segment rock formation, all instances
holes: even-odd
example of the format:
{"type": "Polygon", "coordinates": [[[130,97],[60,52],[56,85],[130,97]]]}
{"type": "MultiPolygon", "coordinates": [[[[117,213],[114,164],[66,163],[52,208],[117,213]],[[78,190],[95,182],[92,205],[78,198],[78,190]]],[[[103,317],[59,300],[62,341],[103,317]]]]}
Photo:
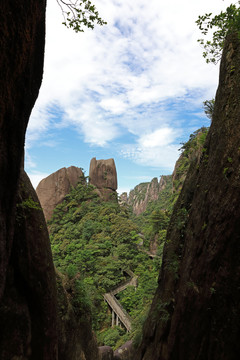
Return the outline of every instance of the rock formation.
{"type": "Polygon", "coordinates": [[[216,96],[212,125],[209,131],[201,158],[191,165],[181,192],[176,204],[170,223],[164,253],[158,288],[147,320],[144,327],[143,339],[137,353],[136,360],[204,359],[219,360],[235,360],[239,357],[240,349],[239,337],[240,333],[239,323],[240,313],[240,289],[239,285],[240,271],[239,261],[240,255],[240,185],[240,168],[239,164],[240,154],[239,142],[240,134],[240,105],[239,101],[240,87],[240,43],[238,37],[230,34],[226,42],[221,63],[219,85],[216,96]]]}
{"type": "Polygon", "coordinates": [[[200,158],[202,154],[204,142],[209,128],[203,127],[194,132],[190,137],[189,141],[184,144],[181,149],[183,150],[180,156],[175,165],[174,170],[172,174],[172,185],[173,193],[179,193],[181,190],[191,163],[196,163],[196,161],[200,161],[200,158]]]}
{"type": "Polygon", "coordinates": [[[132,340],[129,340],[119,348],[118,349],[114,351],[114,355],[113,360],[134,360],[134,356],[135,350],[133,346],[132,340]]]}
{"type": "Polygon", "coordinates": [[[75,187],[78,182],[83,178],[83,173],[81,169],[72,165],[71,167],[65,168],[65,167],[53,173],[47,177],[41,180],[36,189],[37,194],[44,212],[45,218],[47,222],[51,217],[56,206],[63,201],[64,197],[70,192],[71,186],[75,187]]]}
{"type": "Polygon", "coordinates": [[[35,192],[26,174],[22,169],[17,200],[16,221],[10,259],[8,264],[7,277],[4,294],[0,304],[0,320],[1,326],[0,349],[0,359],[5,360],[16,358],[33,359],[55,359],[57,355],[56,304],[56,296],[55,275],[49,241],[48,233],[42,210],[35,192]]]}
{"type": "Polygon", "coordinates": [[[45,0],[36,1],[32,0],[0,1],[0,46],[1,50],[0,63],[1,74],[0,87],[0,174],[0,310],[0,360],[18,359],[51,360],[57,359],[57,352],[55,292],[55,284],[50,248],[46,236],[46,228],[41,228],[42,212],[36,204],[36,199],[27,180],[23,179],[19,182],[21,163],[23,158],[25,134],[26,128],[30,114],[38,94],[42,78],[45,34],[45,0]],[[18,210],[16,218],[16,204],[18,196],[18,210]],[[29,205],[37,207],[29,212],[29,205]],[[27,189],[21,187],[24,181],[27,189]],[[26,224],[27,218],[31,223],[26,224]]]}
{"type": "Polygon", "coordinates": [[[126,193],[122,194],[120,198],[122,202],[126,202],[129,206],[132,206],[133,210],[133,212],[137,215],[141,214],[142,213],[146,210],[148,203],[154,201],[158,200],[160,193],[165,189],[167,185],[171,180],[171,176],[170,175],[168,176],[161,176],[159,183],[157,178],[153,178],[150,182],[142,183],[138,185],[132,190],[130,192],[128,197],[126,197],[126,193]]]}
{"type": "MultiPolygon", "coordinates": [[[[56,282],[48,234],[44,217],[36,194],[27,176],[22,170],[25,133],[30,114],[38,94],[42,78],[45,35],[45,0],[15,0],[13,1],[0,1],[0,47],[1,51],[0,62],[1,75],[0,86],[0,175],[0,326],[0,360],[54,360],[61,359],[61,347],[58,343],[57,322],[56,282]]],[[[81,332],[82,342],[75,345],[79,348],[81,345],[83,354],[82,359],[87,360],[98,359],[90,355],[94,353],[89,324],[81,326],[84,331],[84,337],[81,332]],[[89,352],[83,350],[89,346],[89,352]]]]}
{"type": "Polygon", "coordinates": [[[74,286],[64,276],[57,272],[57,291],[56,293],[55,271],[53,265],[47,228],[42,209],[35,192],[26,174],[22,170],[17,205],[16,220],[12,254],[9,263],[5,293],[0,306],[1,337],[0,342],[0,358],[4,360],[12,359],[16,356],[35,360],[50,359],[67,360],[98,360],[98,351],[97,344],[91,329],[91,318],[89,310],[75,311],[72,299],[74,292],[74,286]],[[56,348],[51,348],[53,341],[56,348]]]}
{"type": "Polygon", "coordinates": [[[100,347],[99,348],[99,352],[100,360],[113,360],[113,349],[109,346],[102,346],[100,347]]]}
{"type": "Polygon", "coordinates": [[[1,74],[0,87],[0,145],[1,149],[0,154],[0,217],[1,221],[0,242],[0,302],[4,292],[7,269],[13,241],[15,205],[21,162],[23,157],[25,133],[30,114],[38,94],[42,78],[45,32],[45,0],[33,1],[35,0],[28,0],[24,2],[20,0],[13,1],[1,1],[0,6],[0,46],[1,50],[0,63],[1,74]]]}
{"type": "MultiPolygon", "coordinates": [[[[69,193],[72,186],[75,187],[79,181],[84,181],[84,175],[80,167],[71,166],[67,168],[63,168],[53,173],[39,183],[36,190],[38,196],[47,222],[51,217],[56,206],[63,201],[64,197],[69,193]]],[[[117,190],[117,176],[115,164],[113,159],[103,160],[97,160],[93,158],[90,164],[90,173],[89,178],[92,185],[96,186],[98,194],[106,200],[115,199],[117,198],[116,188],[117,190]]]]}
{"type": "Polygon", "coordinates": [[[117,196],[116,189],[117,191],[117,174],[114,159],[101,160],[97,160],[93,157],[90,163],[89,176],[89,182],[97,188],[100,196],[107,200],[111,199],[115,200],[117,196]]]}

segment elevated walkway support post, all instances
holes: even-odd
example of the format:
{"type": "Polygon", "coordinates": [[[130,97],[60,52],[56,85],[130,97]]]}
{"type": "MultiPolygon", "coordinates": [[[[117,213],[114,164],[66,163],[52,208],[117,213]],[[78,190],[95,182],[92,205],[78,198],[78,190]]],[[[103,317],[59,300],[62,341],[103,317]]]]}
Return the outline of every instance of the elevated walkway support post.
{"type": "Polygon", "coordinates": [[[112,310],[112,329],[114,327],[115,323],[115,314],[113,308],[112,310]]]}

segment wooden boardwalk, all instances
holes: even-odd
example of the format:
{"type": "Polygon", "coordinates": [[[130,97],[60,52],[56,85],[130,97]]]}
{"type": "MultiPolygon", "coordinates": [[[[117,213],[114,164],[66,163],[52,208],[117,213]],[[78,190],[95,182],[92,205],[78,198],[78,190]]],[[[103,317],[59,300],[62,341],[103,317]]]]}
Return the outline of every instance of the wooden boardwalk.
{"type": "Polygon", "coordinates": [[[137,276],[136,276],[130,271],[126,271],[131,277],[131,279],[118,286],[118,287],[109,292],[104,294],[104,298],[105,300],[109,305],[112,310],[112,328],[115,324],[119,326],[119,320],[125,327],[130,333],[131,329],[131,322],[132,322],[131,318],[126,311],[122,306],[115,296],[118,293],[124,290],[129,286],[133,286],[137,287],[137,276]]]}
{"type": "Polygon", "coordinates": [[[115,315],[116,317],[116,325],[118,325],[118,321],[120,320],[127,330],[127,331],[131,331],[131,319],[130,317],[113,294],[111,293],[106,293],[104,296],[105,302],[106,300],[112,310],[112,326],[114,326],[115,320],[115,315]]]}

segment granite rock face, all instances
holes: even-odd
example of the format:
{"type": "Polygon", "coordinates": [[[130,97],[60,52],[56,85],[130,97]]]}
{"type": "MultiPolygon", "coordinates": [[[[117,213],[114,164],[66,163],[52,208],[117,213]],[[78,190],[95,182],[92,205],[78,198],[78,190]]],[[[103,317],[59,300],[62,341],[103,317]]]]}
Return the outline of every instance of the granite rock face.
{"type": "Polygon", "coordinates": [[[26,174],[22,169],[17,199],[16,218],[13,241],[11,249],[11,253],[6,274],[6,282],[4,292],[0,304],[0,321],[1,325],[0,348],[0,356],[1,360],[17,359],[48,360],[57,359],[57,337],[56,314],[56,293],[55,274],[50,247],[49,238],[43,213],[36,194],[26,174]]]}
{"type": "Polygon", "coordinates": [[[95,185],[98,190],[99,195],[106,200],[115,199],[117,194],[116,192],[117,188],[117,173],[115,164],[114,159],[101,160],[97,160],[93,157],[90,163],[89,176],[89,180],[90,184],[95,185]]]}
{"type": "Polygon", "coordinates": [[[61,203],[66,195],[70,192],[71,186],[75,187],[80,180],[83,179],[83,173],[81,169],[72,165],[71,167],[59,169],[59,170],[53,173],[46,178],[42,179],[36,189],[37,194],[44,212],[45,218],[47,222],[51,217],[56,206],[61,203]]]}
{"type": "MultiPolygon", "coordinates": [[[[0,4],[0,47],[1,51],[0,62],[1,77],[0,82],[0,215],[0,360],[57,360],[61,358],[61,341],[57,319],[56,281],[47,229],[45,219],[35,191],[23,170],[23,162],[25,133],[30,114],[37,98],[42,79],[45,36],[45,0],[13,0],[8,1],[2,0],[0,4]]],[[[90,323],[88,322],[81,327],[81,344],[77,343],[76,347],[82,346],[82,360],[94,360],[98,358],[91,355],[98,352],[91,341],[91,334],[90,323]]]]}
{"type": "Polygon", "coordinates": [[[146,210],[148,203],[152,201],[156,201],[158,199],[159,195],[166,187],[168,182],[171,181],[171,176],[161,176],[159,182],[157,178],[153,178],[150,182],[142,183],[138,185],[132,190],[130,192],[128,197],[126,197],[126,193],[122,194],[120,198],[122,202],[126,202],[129,206],[132,206],[134,214],[138,215],[142,213],[146,210]]]}
{"type": "Polygon", "coordinates": [[[201,157],[191,164],[181,192],[176,204],[170,221],[159,280],[159,285],[154,298],[149,315],[144,327],[143,339],[137,353],[136,360],[186,360],[203,360],[207,359],[216,360],[236,360],[240,353],[240,345],[239,341],[240,331],[239,323],[240,313],[240,288],[239,284],[240,274],[239,260],[240,256],[240,160],[240,150],[239,146],[240,130],[240,105],[239,101],[240,87],[240,42],[238,36],[233,34],[228,36],[224,49],[220,69],[219,86],[217,92],[212,123],[204,145],[204,150],[201,157]]]}
{"type": "Polygon", "coordinates": [[[0,83],[0,211],[0,354],[1,360],[18,359],[33,360],[57,360],[56,311],[55,280],[47,231],[44,220],[43,215],[32,187],[24,174],[20,177],[20,172],[24,150],[25,133],[30,114],[37,98],[42,79],[45,36],[45,0],[14,0],[16,1],[0,1],[0,46],[1,50],[0,65],[1,76],[0,83]]]}
{"type": "Polygon", "coordinates": [[[46,4],[45,0],[33,1],[35,0],[18,0],[14,1],[0,1],[0,47],[1,51],[0,62],[1,77],[0,82],[0,172],[0,278],[0,302],[4,291],[8,264],[11,253],[14,229],[16,197],[21,164],[24,150],[25,133],[30,114],[37,98],[42,79],[44,49],[45,37],[45,8],[46,4]]]}

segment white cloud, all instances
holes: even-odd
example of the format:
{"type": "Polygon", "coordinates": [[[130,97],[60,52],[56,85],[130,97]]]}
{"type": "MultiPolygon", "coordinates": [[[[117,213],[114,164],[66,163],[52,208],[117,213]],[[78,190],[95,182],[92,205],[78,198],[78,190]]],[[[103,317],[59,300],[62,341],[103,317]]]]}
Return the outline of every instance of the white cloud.
{"type": "Polygon", "coordinates": [[[46,178],[49,174],[45,173],[41,173],[36,171],[30,171],[32,172],[28,172],[28,175],[34,188],[36,189],[37,185],[39,184],[42,179],[46,178]]]}
{"type": "Polygon", "coordinates": [[[218,68],[211,65],[206,65],[197,40],[201,35],[195,23],[198,15],[207,12],[217,12],[228,5],[231,1],[209,0],[196,1],[188,0],[159,1],[133,0],[98,0],[96,5],[101,16],[108,21],[108,26],[96,27],[94,31],[87,30],[82,34],[76,34],[62,25],[61,13],[56,1],[48,1],[46,49],[45,64],[43,83],[37,103],[32,115],[28,131],[27,146],[31,147],[34,141],[41,139],[42,135],[55,126],[56,117],[60,117],[60,126],[73,126],[82,136],[84,141],[92,145],[104,146],[123,133],[136,135],[136,143],[125,147],[125,155],[135,153],[129,156],[140,163],[169,164],[176,158],[175,133],[169,126],[170,122],[176,121],[174,116],[182,106],[177,100],[186,101],[199,106],[204,99],[214,96],[218,78],[218,68]],[[164,105],[168,101],[175,102],[175,109],[169,112],[164,105]],[[60,113],[56,115],[49,110],[54,106],[60,113]]]}
{"type": "Polygon", "coordinates": [[[171,173],[174,167],[176,160],[179,155],[178,151],[179,145],[169,145],[164,147],[158,146],[154,147],[147,147],[139,145],[125,145],[121,151],[121,155],[126,158],[130,159],[134,161],[138,164],[150,167],[160,168],[165,171],[171,173]]]}
{"type": "Polygon", "coordinates": [[[123,114],[124,112],[127,108],[127,104],[125,104],[123,100],[119,97],[120,98],[114,97],[116,98],[107,98],[100,101],[99,105],[105,110],[110,112],[114,115],[123,114]]]}
{"type": "Polygon", "coordinates": [[[167,171],[171,172],[174,166],[176,159],[179,155],[178,151],[179,145],[175,145],[174,143],[177,136],[177,132],[171,128],[161,128],[156,130],[151,133],[143,135],[139,138],[137,144],[124,145],[121,150],[121,153],[123,157],[133,160],[139,164],[146,166],[161,168],[167,171]]]}
{"type": "Polygon", "coordinates": [[[175,138],[173,129],[167,128],[160,128],[149,134],[141,136],[139,140],[139,144],[141,144],[144,148],[148,148],[161,147],[166,146],[172,143],[174,139],[175,138]]]}

